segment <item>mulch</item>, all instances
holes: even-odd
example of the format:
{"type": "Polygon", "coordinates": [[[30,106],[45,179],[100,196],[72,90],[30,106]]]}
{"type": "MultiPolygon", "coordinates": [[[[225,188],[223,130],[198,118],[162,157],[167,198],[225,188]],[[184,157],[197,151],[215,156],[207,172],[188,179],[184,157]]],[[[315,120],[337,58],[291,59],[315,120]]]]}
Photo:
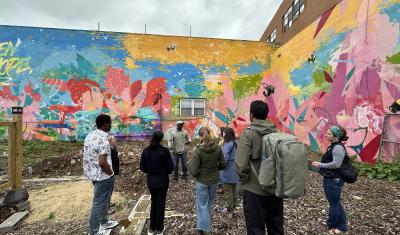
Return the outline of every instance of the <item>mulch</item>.
{"type": "MultiPolygon", "coordinates": [[[[355,184],[346,184],[343,191],[342,202],[348,218],[349,228],[349,234],[400,234],[400,182],[390,182],[376,179],[372,180],[361,176],[355,184]]],[[[324,223],[327,217],[328,205],[323,192],[321,175],[310,172],[308,179],[306,194],[299,199],[285,199],[284,206],[284,221],[286,234],[324,234],[324,223]]],[[[194,183],[193,178],[187,180],[171,181],[167,198],[167,210],[172,210],[184,214],[183,217],[169,218],[165,220],[166,234],[196,234],[196,217],[194,183]]],[[[119,143],[119,149],[121,160],[121,173],[116,182],[115,190],[120,192],[128,198],[135,200],[143,193],[148,193],[145,176],[138,170],[141,151],[147,143],[138,142],[128,143],[119,143]]],[[[45,160],[38,165],[33,167],[33,176],[50,177],[69,175],[82,175],[81,153],[68,153],[56,159],[45,160]]],[[[223,195],[218,195],[213,212],[213,234],[247,234],[241,207],[233,213],[226,213],[220,212],[224,206],[223,195]]],[[[47,221],[30,225],[24,224],[15,232],[10,234],[84,234],[87,228],[88,221],[75,221],[67,223],[47,221]]],[[[319,155],[310,152],[310,158],[319,159],[319,155]]],[[[146,234],[147,224],[142,234],[146,234]]]]}
{"type": "Polygon", "coordinates": [[[15,212],[11,207],[6,206],[2,204],[0,204],[0,225],[3,222],[10,216],[15,212]]]}

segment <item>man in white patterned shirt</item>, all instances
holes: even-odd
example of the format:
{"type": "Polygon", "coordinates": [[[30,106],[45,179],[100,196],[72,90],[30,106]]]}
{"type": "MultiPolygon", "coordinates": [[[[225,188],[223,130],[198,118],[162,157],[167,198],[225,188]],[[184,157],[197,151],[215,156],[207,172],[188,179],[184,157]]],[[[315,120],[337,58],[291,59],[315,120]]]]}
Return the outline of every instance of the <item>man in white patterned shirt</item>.
{"type": "Polygon", "coordinates": [[[117,226],[118,222],[107,219],[108,206],[115,180],[112,169],[110,145],[108,139],[109,136],[107,132],[109,132],[111,128],[111,118],[109,115],[101,114],[96,119],[96,123],[97,129],[88,134],[84,142],[83,164],[84,174],[89,180],[91,180],[94,187],[94,194],[89,226],[89,235],[102,235],[109,234],[111,229],[117,226]]]}

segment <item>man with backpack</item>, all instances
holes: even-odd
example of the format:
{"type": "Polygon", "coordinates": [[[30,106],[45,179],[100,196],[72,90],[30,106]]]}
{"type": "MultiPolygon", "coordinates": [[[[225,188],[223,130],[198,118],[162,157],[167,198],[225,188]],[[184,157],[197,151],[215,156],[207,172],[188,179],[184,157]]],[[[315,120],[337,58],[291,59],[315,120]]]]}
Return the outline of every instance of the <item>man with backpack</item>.
{"type": "Polygon", "coordinates": [[[283,223],[283,199],[269,193],[262,189],[258,181],[258,173],[253,171],[251,164],[253,164],[254,168],[259,169],[262,159],[263,136],[277,131],[276,126],[270,121],[266,120],[269,110],[267,104],[260,100],[252,102],[250,106],[250,126],[243,131],[240,137],[235,162],[235,168],[240,178],[241,185],[243,189],[243,208],[247,230],[247,234],[256,235],[265,235],[265,225],[269,235],[284,234],[283,223]]]}

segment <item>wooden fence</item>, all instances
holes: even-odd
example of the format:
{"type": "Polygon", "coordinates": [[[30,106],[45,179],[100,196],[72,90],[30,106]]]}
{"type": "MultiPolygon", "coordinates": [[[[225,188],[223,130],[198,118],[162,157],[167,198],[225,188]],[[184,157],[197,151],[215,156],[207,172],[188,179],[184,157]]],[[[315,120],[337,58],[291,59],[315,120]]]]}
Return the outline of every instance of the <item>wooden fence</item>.
{"type": "Polygon", "coordinates": [[[4,126],[8,127],[8,166],[7,170],[8,178],[8,182],[4,183],[0,185],[0,191],[11,188],[14,190],[22,187],[22,156],[23,152],[22,143],[23,139],[22,138],[22,127],[23,111],[22,107],[12,107],[13,121],[1,121],[0,126],[4,126]]]}

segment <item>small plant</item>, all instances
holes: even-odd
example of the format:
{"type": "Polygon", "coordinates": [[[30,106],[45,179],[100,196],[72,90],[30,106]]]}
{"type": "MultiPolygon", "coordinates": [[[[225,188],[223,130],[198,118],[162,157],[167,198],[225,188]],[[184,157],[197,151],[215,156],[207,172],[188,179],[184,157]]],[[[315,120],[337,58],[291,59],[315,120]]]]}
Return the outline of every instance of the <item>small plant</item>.
{"type": "Polygon", "coordinates": [[[47,220],[51,220],[55,219],[55,212],[50,212],[48,216],[47,220]]]}
{"type": "Polygon", "coordinates": [[[115,209],[117,210],[115,211],[121,211],[123,209],[124,205],[122,202],[120,203],[116,203],[115,209]]]}
{"type": "Polygon", "coordinates": [[[393,181],[400,180],[400,161],[395,162],[391,163],[386,163],[381,160],[378,160],[375,165],[373,165],[362,163],[358,163],[354,165],[360,170],[359,174],[361,175],[365,175],[367,178],[372,179],[376,178],[379,179],[386,179],[391,182],[393,181]]]}

